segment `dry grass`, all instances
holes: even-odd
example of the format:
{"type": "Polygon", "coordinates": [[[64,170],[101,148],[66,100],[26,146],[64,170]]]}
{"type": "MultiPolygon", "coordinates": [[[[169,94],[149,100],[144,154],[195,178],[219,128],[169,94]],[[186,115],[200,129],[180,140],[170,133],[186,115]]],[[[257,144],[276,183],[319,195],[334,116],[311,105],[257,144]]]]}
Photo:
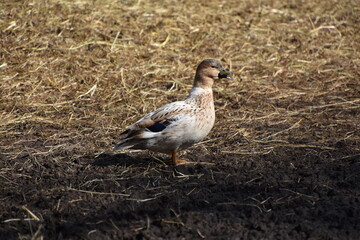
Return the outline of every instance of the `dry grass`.
{"type": "MultiPolygon", "coordinates": [[[[20,238],[41,239],[44,235],[51,239],[65,234],[89,237],[96,232],[98,223],[110,221],[121,237],[125,227],[118,227],[125,223],[130,232],[142,232],[151,239],[150,224],[169,228],[163,233],[174,233],[187,223],[185,232],[190,230],[188,216],[193,217],[194,226],[208,226],[194,232],[203,238],[224,230],[218,223],[223,221],[233,229],[244,229],[236,225],[230,225],[233,209],[238,216],[250,216],[254,219],[276,219],[272,233],[282,229],[292,212],[306,212],[298,220],[311,225],[323,221],[344,218],[344,225],[356,228],[356,224],[349,223],[359,215],[355,208],[358,190],[353,184],[357,182],[355,165],[360,153],[360,6],[357,0],[287,0],[199,1],[33,0],[1,0],[0,8],[0,184],[4,189],[0,208],[6,210],[1,214],[4,234],[12,232],[20,238]],[[216,83],[214,88],[217,119],[214,129],[206,140],[188,151],[185,156],[196,162],[206,159],[210,167],[191,172],[193,180],[186,175],[171,179],[172,171],[158,166],[166,165],[166,159],[154,154],[148,165],[141,160],[147,153],[130,153],[127,158],[115,157],[117,162],[110,167],[115,158],[108,157],[110,163],[95,164],[108,156],[95,160],[101,153],[112,152],[112,143],[126,126],[145,114],[166,103],[183,98],[189,93],[196,65],[205,58],[218,58],[234,73],[233,79],[216,83]],[[210,222],[212,209],[191,210],[202,204],[191,199],[204,199],[218,210],[224,209],[224,215],[219,214],[219,222],[210,222]],[[128,216],[127,207],[142,216],[129,222],[120,216],[128,216]],[[307,164],[307,155],[318,156],[322,164],[307,164]],[[183,196],[184,212],[176,213],[180,206],[176,199],[183,196]],[[345,169],[337,170],[343,161],[349,160],[345,169]],[[307,174],[314,166],[320,168],[318,172],[307,174]],[[336,197],[326,191],[335,188],[336,197]],[[73,224],[76,232],[67,232],[73,224]],[[153,209],[158,209],[160,213],[151,215],[153,209]],[[300,207],[309,204],[308,212],[300,207]],[[336,217],[332,217],[331,208],[335,209],[336,217]],[[329,171],[324,170],[335,161],[329,171]],[[287,169],[298,169],[293,174],[287,169]],[[270,172],[280,166],[282,170],[270,172]],[[247,207],[256,210],[249,213],[247,207]],[[324,196],[326,201],[317,201],[324,196]]],[[[338,228],[330,224],[326,231],[330,231],[338,228]]]]}
{"type": "Polygon", "coordinates": [[[360,65],[360,44],[359,23],[360,8],[356,0],[350,1],[201,1],[196,3],[172,1],[157,2],[147,1],[66,1],[6,1],[1,3],[0,18],[0,69],[1,73],[0,100],[0,114],[1,152],[9,159],[15,159],[22,155],[72,159],[86,155],[92,155],[111,150],[114,137],[128,124],[165,103],[185,97],[191,85],[195,67],[203,58],[220,58],[235,74],[233,80],[216,83],[214,90],[216,98],[217,120],[215,128],[203,147],[204,151],[217,153],[248,154],[265,154],[277,147],[334,150],[343,144],[353,147],[354,153],[359,151],[360,65]]]}

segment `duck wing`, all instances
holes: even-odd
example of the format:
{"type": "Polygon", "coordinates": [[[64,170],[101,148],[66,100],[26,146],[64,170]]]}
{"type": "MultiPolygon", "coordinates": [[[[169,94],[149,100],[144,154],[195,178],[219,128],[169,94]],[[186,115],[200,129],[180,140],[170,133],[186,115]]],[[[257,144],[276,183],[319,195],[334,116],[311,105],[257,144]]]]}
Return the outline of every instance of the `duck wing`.
{"type": "Polygon", "coordinates": [[[165,105],[151,113],[148,114],[133,124],[128,127],[120,136],[120,142],[114,147],[117,149],[121,149],[134,148],[138,145],[144,140],[155,137],[159,134],[170,125],[175,123],[193,110],[194,108],[192,105],[188,104],[183,101],[178,101],[165,105]]]}

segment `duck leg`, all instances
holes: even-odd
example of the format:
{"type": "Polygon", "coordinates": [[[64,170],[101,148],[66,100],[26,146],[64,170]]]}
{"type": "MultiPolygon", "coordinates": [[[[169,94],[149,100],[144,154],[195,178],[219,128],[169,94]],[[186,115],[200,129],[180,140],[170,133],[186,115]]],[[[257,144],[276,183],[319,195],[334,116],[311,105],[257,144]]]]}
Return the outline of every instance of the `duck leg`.
{"type": "Polygon", "coordinates": [[[176,151],[172,151],[172,162],[176,167],[177,163],[177,152],[176,151]]]}
{"type": "Polygon", "coordinates": [[[172,151],[172,161],[175,166],[178,165],[189,163],[190,163],[190,162],[184,159],[178,159],[177,156],[178,155],[176,151],[172,151]]]}

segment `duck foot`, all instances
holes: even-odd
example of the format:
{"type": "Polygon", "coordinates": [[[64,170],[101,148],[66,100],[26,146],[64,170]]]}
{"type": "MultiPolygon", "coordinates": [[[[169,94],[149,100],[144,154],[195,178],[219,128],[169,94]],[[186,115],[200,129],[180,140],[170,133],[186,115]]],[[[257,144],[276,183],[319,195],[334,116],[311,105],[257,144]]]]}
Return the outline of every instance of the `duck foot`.
{"type": "Polygon", "coordinates": [[[180,165],[190,164],[194,163],[193,164],[197,162],[192,162],[185,159],[177,159],[177,153],[178,152],[174,151],[172,153],[172,161],[173,165],[177,166],[180,165]]]}
{"type": "Polygon", "coordinates": [[[188,164],[195,164],[198,162],[187,161],[189,160],[183,159],[177,159],[175,165],[176,166],[188,164]]]}

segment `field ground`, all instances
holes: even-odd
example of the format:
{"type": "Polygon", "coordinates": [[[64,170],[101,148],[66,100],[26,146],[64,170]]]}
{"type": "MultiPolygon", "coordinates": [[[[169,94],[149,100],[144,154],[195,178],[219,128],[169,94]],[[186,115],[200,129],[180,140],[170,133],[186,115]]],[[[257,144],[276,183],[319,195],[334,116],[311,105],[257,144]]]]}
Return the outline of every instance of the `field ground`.
{"type": "Polygon", "coordinates": [[[358,0],[295,0],[193,1],[37,0],[1,0],[0,8],[0,239],[358,239],[360,231],[360,7],[358,0]],[[213,130],[206,140],[182,153],[183,157],[197,163],[171,167],[168,156],[145,151],[113,152],[112,144],[125,127],[143,115],[166,103],[184,98],[189,91],[197,63],[206,58],[217,58],[234,73],[233,79],[217,82],[214,88],[217,120],[213,130]]]}

